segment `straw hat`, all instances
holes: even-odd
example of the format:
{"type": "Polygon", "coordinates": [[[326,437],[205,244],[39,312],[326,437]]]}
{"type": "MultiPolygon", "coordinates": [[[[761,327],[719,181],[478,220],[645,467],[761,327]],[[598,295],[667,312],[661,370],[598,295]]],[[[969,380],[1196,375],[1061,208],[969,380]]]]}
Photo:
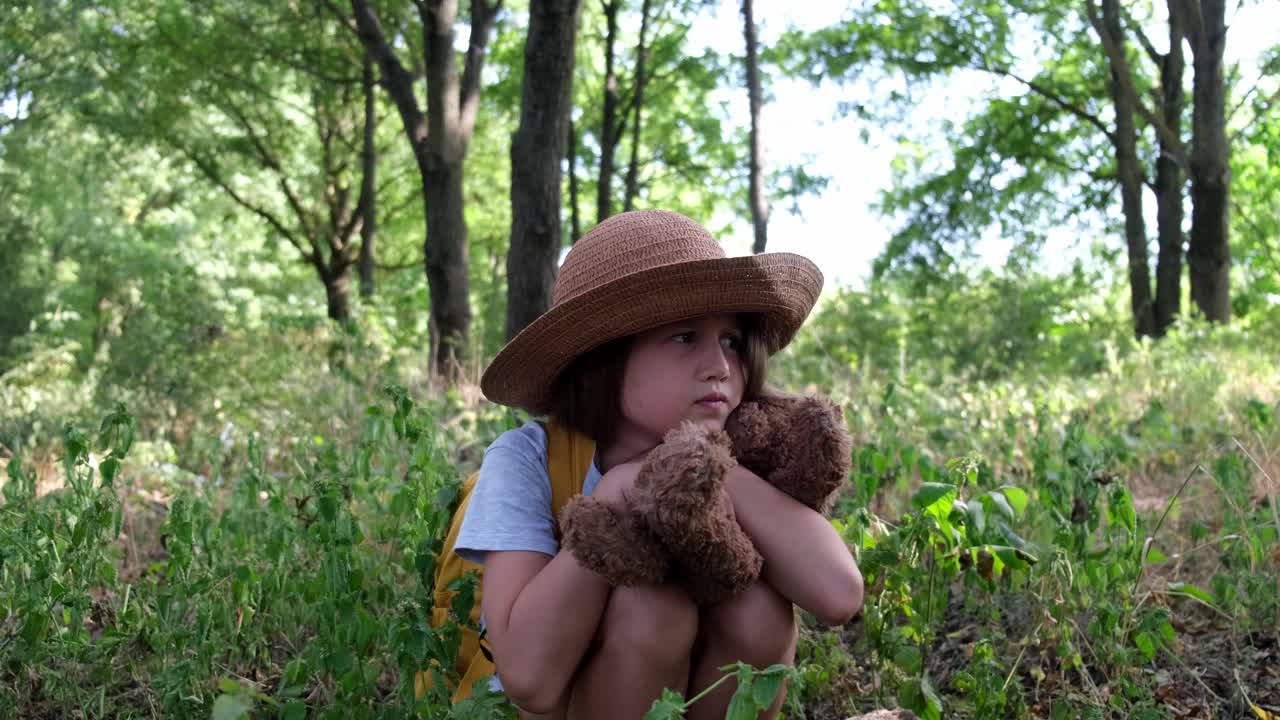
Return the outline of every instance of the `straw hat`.
{"type": "Polygon", "coordinates": [[[580,238],[567,255],[560,269],[550,308],[513,338],[497,355],[482,374],[481,389],[490,401],[543,414],[549,410],[555,378],[575,357],[609,341],[683,319],[714,313],[752,313],[762,317],[761,330],[770,355],[785,346],[799,329],[817,299],[823,283],[822,274],[810,260],[788,252],[728,258],[709,232],[691,219],[669,211],[645,210],[613,215],[580,238]]]}

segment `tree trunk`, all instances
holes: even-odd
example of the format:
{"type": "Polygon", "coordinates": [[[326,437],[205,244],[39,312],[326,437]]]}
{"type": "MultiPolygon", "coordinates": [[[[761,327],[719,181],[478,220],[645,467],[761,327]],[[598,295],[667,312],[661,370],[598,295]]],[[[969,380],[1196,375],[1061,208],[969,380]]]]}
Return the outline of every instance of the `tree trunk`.
{"type": "Polygon", "coordinates": [[[568,143],[568,121],[572,106],[572,86],[576,32],[582,0],[532,0],[526,46],[520,122],[511,147],[511,192],[512,226],[507,263],[508,285],[506,335],[509,340],[549,307],[556,273],[559,251],[563,243],[561,228],[561,165],[568,143]]]}
{"type": "Polygon", "coordinates": [[[568,123],[567,156],[568,166],[568,181],[570,196],[570,217],[571,221],[570,238],[570,243],[574,245],[581,235],[581,226],[579,208],[579,188],[577,174],[577,154],[578,148],[576,124],[570,116],[568,123]]]}
{"type": "Polygon", "coordinates": [[[756,34],[752,0],[742,0],[742,9],[746,50],[746,77],[748,89],[750,116],[750,138],[749,201],[754,232],[753,253],[764,253],[767,243],[767,229],[769,210],[762,176],[763,150],[760,122],[762,100],[758,64],[756,34]]]}
{"type": "Polygon", "coordinates": [[[1188,20],[1193,54],[1193,121],[1192,144],[1189,163],[1191,184],[1192,218],[1188,256],[1192,300],[1209,321],[1226,323],[1230,318],[1229,276],[1230,264],[1229,239],[1229,189],[1230,185],[1229,150],[1225,127],[1225,94],[1223,60],[1226,35],[1224,0],[1201,0],[1193,5],[1188,20]]]}
{"type": "Polygon", "coordinates": [[[607,27],[605,49],[605,72],[603,105],[601,121],[600,152],[600,164],[597,191],[597,224],[612,215],[612,194],[611,183],[614,170],[614,155],[617,143],[616,136],[616,119],[618,99],[617,79],[614,68],[616,36],[617,36],[619,0],[609,0],[604,5],[607,27]]]}
{"type": "Polygon", "coordinates": [[[629,164],[625,184],[624,211],[633,210],[635,198],[638,194],[639,151],[642,125],[642,113],[644,105],[644,96],[647,79],[646,67],[648,54],[647,35],[650,17],[651,0],[642,0],[641,25],[636,54],[636,66],[634,84],[634,124],[632,128],[632,139],[629,164]]]}
{"type": "Polygon", "coordinates": [[[1092,0],[1090,0],[1090,19],[1105,49],[1110,69],[1109,87],[1115,109],[1115,127],[1113,139],[1120,187],[1125,237],[1127,247],[1132,310],[1136,337],[1154,336],[1155,317],[1151,294],[1145,222],[1142,213],[1143,174],[1136,151],[1137,135],[1134,116],[1136,99],[1128,82],[1129,71],[1118,0],[1102,0],[1102,17],[1098,19],[1092,0]]]}
{"type": "Polygon", "coordinates": [[[372,54],[366,50],[363,71],[364,113],[364,129],[362,155],[361,219],[361,246],[359,256],[360,295],[364,298],[371,298],[375,291],[375,249],[377,222],[376,173],[377,158],[375,145],[376,121],[374,91],[375,80],[372,54]]]}
{"type": "Polygon", "coordinates": [[[326,291],[328,317],[337,322],[344,325],[350,321],[350,265],[346,263],[339,263],[336,269],[332,268],[318,270],[326,291]]]}
{"type": "Polygon", "coordinates": [[[424,0],[417,4],[422,26],[427,83],[427,111],[424,117],[413,90],[414,79],[395,55],[368,0],[351,0],[357,33],[379,64],[381,82],[397,105],[421,175],[425,213],[424,264],[429,287],[432,367],[448,384],[456,381],[469,339],[470,317],[466,227],[463,212],[463,166],[479,103],[480,80],[489,36],[502,0],[472,0],[470,18],[471,33],[461,80],[456,72],[453,45],[457,0],[424,0]]]}
{"type": "MultiPolygon", "coordinates": [[[[1183,157],[1184,147],[1170,145],[1163,135],[1157,133],[1160,149],[1156,164],[1155,188],[1157,208],[1158,242],[1159,247],[1156,274],[1155,337],[1163,337],[1180,312],[1182,261],[1184,239],[1182,230],[1184,177],[1178,158],[1183,157]]],[[[1184,99],[1182,83],[1185,64],[1182,47],[1185,34],[1185,21],[1179,5],[1182,0],[1168,0],[1170,51],[1161,58],[1161,109],[1164,124],[1180,136],[1184,99]]]]}

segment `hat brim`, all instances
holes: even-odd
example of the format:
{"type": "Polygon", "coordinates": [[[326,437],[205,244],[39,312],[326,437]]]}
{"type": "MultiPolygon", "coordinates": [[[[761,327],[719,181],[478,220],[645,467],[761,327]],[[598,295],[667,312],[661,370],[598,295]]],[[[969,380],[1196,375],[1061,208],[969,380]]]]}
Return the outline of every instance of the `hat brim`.
{"type": "Polygon", "coordinates": [[[552,388],[558,375],[576,357],[607,342],[682,319],[715,313],[751,313],[760,316],[764,343],[770,355],[788,345],[818,299],[824,276],[809,259],[790,253],[770,253],[750,256],[689,261],[640,271],[558,303],[527,326],[501,350],[485,370],[480,385],[485,396],[493,402],[542,414],[550,409],[552,388]]]}

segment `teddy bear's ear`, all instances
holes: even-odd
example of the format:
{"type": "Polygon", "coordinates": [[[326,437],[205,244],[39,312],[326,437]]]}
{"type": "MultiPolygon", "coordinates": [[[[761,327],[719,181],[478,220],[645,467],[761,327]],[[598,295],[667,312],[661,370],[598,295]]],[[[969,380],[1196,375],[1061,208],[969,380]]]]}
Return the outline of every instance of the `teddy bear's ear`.
{"type": "Polygon", "coordinates": [[[846,423],[839,407],[825,397],[816,396],[804,398],[794,403],[784,425],[780,427],[781,435],[776,441],[791,448],[789,462],[770,478],[775,486],[812,508],[821,511],[827,510],[847,478],[851,463],[850,452],[851,443],[846,423]]]}
{"type": "Polygon", "coordinates": [[[738,408],[729,416],[725,426],[725,431],[729,436],[735,450],[759,446],[767,441],[769,424],[769,419],[766,411],[758,401],[747,401],[740,404],[738,408]]]}

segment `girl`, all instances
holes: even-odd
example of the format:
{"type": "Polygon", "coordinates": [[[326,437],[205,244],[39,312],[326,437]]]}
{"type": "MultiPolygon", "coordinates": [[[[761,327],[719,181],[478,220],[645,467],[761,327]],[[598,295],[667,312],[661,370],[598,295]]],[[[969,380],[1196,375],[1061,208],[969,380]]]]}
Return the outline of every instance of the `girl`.
{"type": "MultiPolygon", "coordinates": [[[[830,626],[846,623],[861,607],[862,579],[848,549],[827,520],[742,468],[734,468],[724,480],[737,519],[765,560],[760,578],[747,591],[718,605],[699,608],[675,585],[613,587],[558,547],[547,469],[547,435],[542,424],[532,422],[501,435],[487,451],[455,547],[460,556],[483,564],[482,615],[500,686],[525,718],[641,718],[665,686],[691,697],[720,678],[719,667],[741,660],[758,667],[793,662],[796,639],[793,603],[830,626]]],[[[737,404],[762,392],[768,355],[788,344],[814,304],[822,285],[822,276],[810,261],[784,252],[729,259],[706,230],[681,214],[640,210],[613,216],[582,237],[568,254],[559,273],[551,308],[504,347],[483,374],[482,389],[490,400],[545,416],[595,442],[594,462],[583,483],[583,494],[618,501],[629,490],[647,453],[662,442],[663,434],[687,420],[721,430],[737,404]]],[[[735,688],[730,681],[690,707],[689,718],[723,718],[735,688]]],[[[781,693],[767,717],[775,717],[783,699],[781,693]]]]}

